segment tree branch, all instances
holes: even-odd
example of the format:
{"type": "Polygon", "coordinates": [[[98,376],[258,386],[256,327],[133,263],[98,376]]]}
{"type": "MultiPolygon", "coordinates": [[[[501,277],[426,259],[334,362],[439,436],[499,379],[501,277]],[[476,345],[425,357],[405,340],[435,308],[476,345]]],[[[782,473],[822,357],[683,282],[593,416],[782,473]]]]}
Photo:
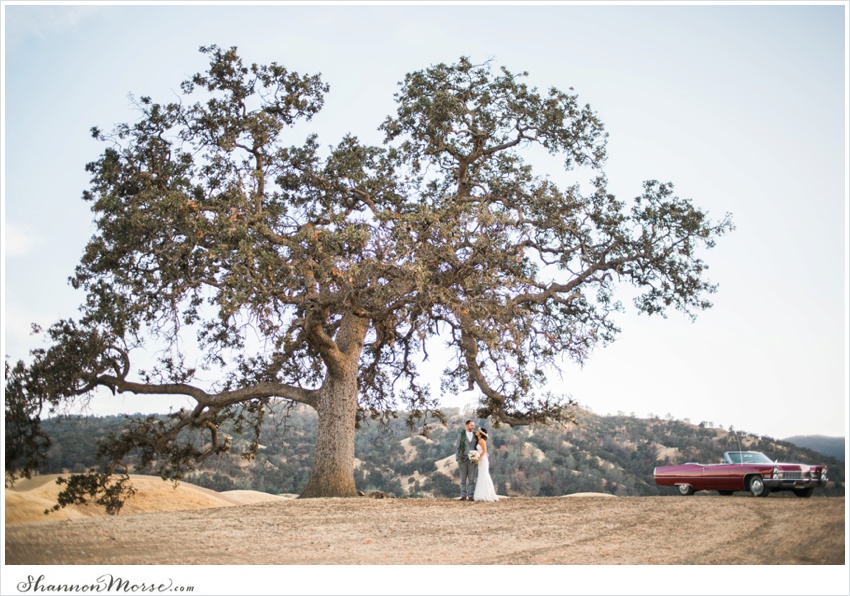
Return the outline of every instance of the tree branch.
{"type": "Polygon", "coordinates": [[[277,383],[259,383],[255,385],[243,387],[235,390],[216,393],[209,393],[197,387],[184,383],[175,383],[155,384],[132,382],[110,375],[99,375],[92,384],[105,386],[121,392],[130,392],[142,395],[184,395],[195,399],[200,407],[224,407],[256,399],[278,397],[313,406],[316,391],[277,383]]]}

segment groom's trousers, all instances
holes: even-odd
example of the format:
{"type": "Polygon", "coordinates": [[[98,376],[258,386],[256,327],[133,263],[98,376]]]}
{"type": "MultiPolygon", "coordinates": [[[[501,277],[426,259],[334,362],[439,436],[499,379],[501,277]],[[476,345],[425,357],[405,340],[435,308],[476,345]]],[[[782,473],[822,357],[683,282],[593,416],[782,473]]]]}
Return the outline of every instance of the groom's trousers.
{"type": "Polygon", "coordinates": [[[461,479],[461,497],[472,497],[474,494],[477,472],[477,466],[468,460],[466,461],[458,462],[461,479]]]}

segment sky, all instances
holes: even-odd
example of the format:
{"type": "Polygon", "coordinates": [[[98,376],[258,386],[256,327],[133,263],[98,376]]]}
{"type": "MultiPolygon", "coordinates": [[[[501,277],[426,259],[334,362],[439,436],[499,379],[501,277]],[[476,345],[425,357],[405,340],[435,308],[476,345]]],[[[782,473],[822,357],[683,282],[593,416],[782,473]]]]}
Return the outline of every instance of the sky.
{"type": "MultiPolygon", "coordinates": [[[[573,4],[265,5],[25,5],[3,2],[3,354],[16,361],[41,344],[29,336],[29,325],[75,316],[82,298],[66,283],[94,230],[90,211],[80,198],[89,181],[83,167],[103,150],[87,131],[134,119],[128,93],[166,101],[176,97],[179,83],[208,64],[197,48],[202,45],[237,46],[246,62],[278,62],[301,73],[320,73],[330,87],[325,106],[311,126],[325,145],[335,144],[348,131],[373,144],[382,142],[377,126],[395,110],[393,95],[405,73],[465,56],[529,73],[528,82],[541,88],[571,88],[596,111],[609,133],[607,172],[610,190],[622,200],[639,195],[644,179],[668,181],[716,219],[731,212],[737,229],[704,254],[710,279],[720,286],[712,307],[693,322],[675,313],[666,318],[638,316],[631,307],[617,320],[623,331],[617,341],[593,354],[583,368],[565,362],[563,374],[550,377],[550,388],[568,394],[595,413],[671,417],[780,438],[801,434],[847,436],[848,359],[847,288],[847,2],[819,5],[573,4]]],[[[112,397],[92,402],[94,414],[166,410],[168,400],[112,397]]],[[[472,403],[475,395],[444,396],[444,406],[472,403]]],[[[516,593],[508,582],[494,587],[490,593],[516,593]]]]}
{"type": "MultiPolygon", "coordinates": [[[[4,243],[4,354],[17,361],[41,342],[28,334],[33,321],[45,326],[61,317],[75,316],[82,297],[66,283],[94,230],[90,210],[80,197],[88,182],[83,166],[103,149],[87,131],[136,118],[127,95],[149,95],[164,102],[176,97],[179,82],[207,66],[199,45],[237,46],[246,62],[277,61],[298,72],[321,73],[330,88],[325,107],[310,127],[325,145],[335,144],[347,131],[377,145],[383,139],[376,127],[395,110],[393,95],[405,73],[464,56],[529,72],[528,83],[541,87],[571,88],[596,111],[609,133],[607,173],[610,190],[623,200],[639,195],[643,179],[668,181],[716,219],[730,212],[737,228],[702,255],[709,265],[708,277],[720,287],[711,308],[692,322],[674,311],[667,319],[636,314],[627,298],[618,341],[593,353],[583,368],[565,361],[562,374],[551,374],[550,388],[601,414],[671,417],[780,438],[798,434],[847,435],[847,185],[844,6],[552,5],[383,5],[148,6],[5,5],[4,243]]],[[[93,413],[164,411],[171,400],[112,396],[93,402],[93,413]]],[[[475,394],[444,396],[443,405],[460,406],[474,402],[475,394]]],[[[436,357],[422,369],[436,380],[443,364],[436,357]]],[[[557,175],[548,162],[539,171],[557,175]]]]}

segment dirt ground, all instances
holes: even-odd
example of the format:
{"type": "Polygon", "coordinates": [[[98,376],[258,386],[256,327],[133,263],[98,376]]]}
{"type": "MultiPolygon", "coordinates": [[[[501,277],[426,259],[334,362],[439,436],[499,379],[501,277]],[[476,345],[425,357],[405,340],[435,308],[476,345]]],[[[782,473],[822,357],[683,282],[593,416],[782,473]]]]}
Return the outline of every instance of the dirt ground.
{"type": "Polygon", "coordinates": [[[709,495],[630,498],[587,496],[552,498],[505,498],[494,504],[435,499],[283,499],[271,502],[195,510],[94,517],[42,523],[7,524],[5,534],[6,565],[306,565],[319,564],[398,565],[517,565],[788,564],[845,564],[845,500],[840,498],[799,499],[776,496],[758,499],[743,495],[728,497],[709,495]],[[476,549],[469,536],[482,536],[490,547],[476,549]]]}

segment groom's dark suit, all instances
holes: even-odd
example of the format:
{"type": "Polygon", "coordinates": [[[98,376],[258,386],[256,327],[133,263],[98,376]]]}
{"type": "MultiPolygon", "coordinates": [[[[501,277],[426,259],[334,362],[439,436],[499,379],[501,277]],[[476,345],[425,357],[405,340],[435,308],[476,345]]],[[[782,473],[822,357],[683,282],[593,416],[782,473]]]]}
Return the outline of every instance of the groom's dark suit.
{"type": "Polygon", "coordinates": [[[461,430],[458,440],[458,445],[456,455],[461,477],[461,498],[472,498],[474,491],[476,481],[477,471],[476,465],[469,460],[469,453],[477,448],[478,438],[472,433],[472,440],[468,440],[466,428],[461,430]]]}

